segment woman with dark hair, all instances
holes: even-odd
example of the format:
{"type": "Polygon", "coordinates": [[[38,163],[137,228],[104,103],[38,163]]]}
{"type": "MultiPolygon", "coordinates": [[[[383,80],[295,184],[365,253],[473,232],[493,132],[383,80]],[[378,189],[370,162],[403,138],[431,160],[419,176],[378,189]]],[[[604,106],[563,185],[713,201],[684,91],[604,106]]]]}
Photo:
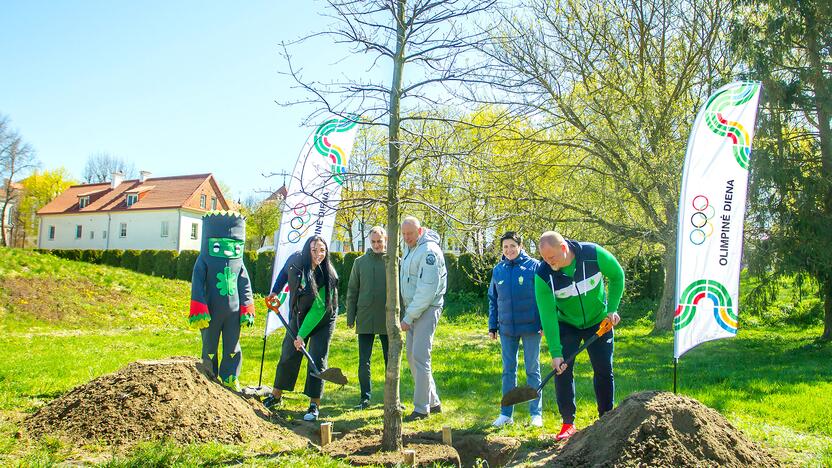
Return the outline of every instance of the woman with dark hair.
{"type": "MultiPolygon", "coordinates": [[[[494,340],[499,338],[502,351],[502,394],[516,387],[518,351],[522,340],[527,385],[535,388],[541,383],[539,358],[542,328],[535,296],[535,274],[539,262],[526,254],[522,249],[521,237],[516,233],[509,230],[501,238],[502,259],[493,269],[492,279],[488,290],[489,306],[489,337],[494,340]]],[[[529,402],[530,424],[537,427],[543,427],[541,398],[529,402]]],[[[498,427],[513,423],[513,406],[502,407],[500,414],[492,425],[498,427]]]]}
{"type": "MultiPolygon", "coordinates": [[[[273,303],[279,303],[277,296],[288,283],[290,296],[289,328],[297,338],[293,340],[289,333],[285,335],[277,368],[272,394],[264,400],[264,405],[269,408],[281,403],[283,390],[293,391],[298,376],[303,355],[300,351],[302,347],[306,348],[318,369],[326,369],[329,346],[334,329],[338,306],[337,286],[338,277],[331,263],[327,244],[322,237],[315,235],[307,240],[303,248],[289,257],[278,275],[267,299],[273,303]]],[[[303,393],[310,398],[310,404],[303,420],[315,421],[319,415],[320,400],[323,393],[323,381],[312,375],[312,367],[307,363],[307,375],[303,393]]]]}

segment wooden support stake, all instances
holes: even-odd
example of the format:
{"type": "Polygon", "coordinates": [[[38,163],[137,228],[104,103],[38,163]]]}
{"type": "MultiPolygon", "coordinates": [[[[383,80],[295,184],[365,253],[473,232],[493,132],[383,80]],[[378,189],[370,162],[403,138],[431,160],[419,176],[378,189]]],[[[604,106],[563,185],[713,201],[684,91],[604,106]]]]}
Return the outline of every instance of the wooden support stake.
{"type": "Polygon", "coordinates": [[[331,443],[332,439],[332,422],[321,423],[321,447],[325,446],[330,443],[331,443]]]}
{"type": "Polygon", "coordinates": [[[408,466],[415,466],[416,464],[416,454],[414,450],[403,450],[404,464],[408,466]]]}
{"type": "Polygon", "coordinates": [[[450,426],[443,426],[442,431],[442,436],[443,444],[450,446],[452,446],[453,445],[452,440],[452,431],[450,426]]]}

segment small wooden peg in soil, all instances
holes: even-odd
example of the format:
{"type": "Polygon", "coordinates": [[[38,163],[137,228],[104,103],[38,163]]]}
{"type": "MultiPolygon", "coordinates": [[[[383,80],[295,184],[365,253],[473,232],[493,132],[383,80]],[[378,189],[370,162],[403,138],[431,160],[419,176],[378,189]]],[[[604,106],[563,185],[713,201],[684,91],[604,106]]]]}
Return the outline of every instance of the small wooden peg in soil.
{"type": "Polygon", "coordinates": [[[452,431],[450,426],[443,426],[442,431],[442,436],[443,444],[446,445],[451,446],[453,445],[452,438],[452,431]]]}
{"type": "Polygon", "coordinates": [[[321,423],[321,447],[325,446],[331,442],[332,438],[332,422],[321,423]]]}

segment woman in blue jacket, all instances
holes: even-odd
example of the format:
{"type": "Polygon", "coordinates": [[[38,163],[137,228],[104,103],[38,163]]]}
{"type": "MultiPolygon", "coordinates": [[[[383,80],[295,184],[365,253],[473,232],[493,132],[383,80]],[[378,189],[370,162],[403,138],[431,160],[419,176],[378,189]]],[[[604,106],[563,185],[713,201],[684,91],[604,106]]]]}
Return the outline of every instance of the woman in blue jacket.
{"type": "MultiPolygon", "coordinates": [[[[499,335],[502,351],[502,394],[516,387],[517,362],[519,346],[522,339],[527,384],[535,389],[541,382],[539,359],[542,327],[535,298],[534,277],[539,262],[526,254],[521,247],[521,238],[517,233],[509,231],[501,237],[503,258],[494,268],[488,292],[489,302],[489,338],[496,340],[499,335]]],[[[530,402],[531,426],[542,427],[542,402],[539,398],[530,402]]],[[[497,427],[513,423],[513,406],[501,407],[501,414],[492,424],[497,427]]]]}

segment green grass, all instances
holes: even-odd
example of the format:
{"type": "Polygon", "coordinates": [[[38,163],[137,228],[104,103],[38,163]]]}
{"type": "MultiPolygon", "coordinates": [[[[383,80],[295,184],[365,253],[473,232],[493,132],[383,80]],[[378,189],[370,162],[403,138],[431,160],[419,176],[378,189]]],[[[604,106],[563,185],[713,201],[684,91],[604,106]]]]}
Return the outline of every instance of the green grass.
{"type": "MultiPolygon", "coordinates": [[[[69,447],[56,440],[35,441],[16,436],[23,417],[77,385],[136,360],[200,353],[199,334],[184,327],[190,287],[187,282],[158,279],[120,269],[64,260],[27,251],[0,249],[0,331],[3,335],[3,356],[0,366],[0,465],[43,466],[83,458],[77,447],[69,447]],[[60,295],[47,302],[45,293],[34,308],[18,291],[8,291],[4,284],[25,284],[47,291],[51,283],[61,284],[60,295]],[[41,310],[59,302],[62,306],[60,319],[41,310]],[[77,291],[67,286],[78,277],[83,278],[77,291]]],[[[791,464],[832,467],[832,346],[814,343],[821,329],[782,326],[775,328],[743,328],[735,339],[706,343],[686,354],[679,364],[679,391],[717,410],[749,435],[791,464]]],[[[499,412],[501,362],[498,342],[488,340],[486,320],[481,307],[467,308],[455,302],[441,321],[434,342],[434,369],[444,413],[406,428],[437,431],[448,424],[458,431],[469,430],[521,438],[526,449],[541,446],[541,435],[555,433],[560,423],[554,403],[554,386],[547,387],[544,397],[544,429],[529,428],[527,407],[519,405],[514,416],[518,424],[497,430],[488,426],[499,412]]],[[[241,447],[212,444],[177,445],[162,441],[139,445],[126,454],[112,454],[102,447],[92,460],[111,466],[188,466],[230,464],[253,466],[347,466],[310,450],[274,456],[250,452],[241,447]]],[[[618,400],[633,392],[650,389],[670,390],[672,385],[672,335],[651,335],[647,320],[628,321],[616,330],[616,382],[618,400]]],[[[357,401],[357,341],[341,317],[331,346],[330,365],[342,368],[352,382],[341,390],[328,386],[321,415],[334,423],[335,432],[365,427],[381,427],[383,374],[380,345],[376,347],[373,365],[374,407],[360,412],[350,410],[357,401]]],[[[241,379],[244,385],[257,384],[262,341],[263,311],[259,297],[257,326],[243,331],[244,364],[241,379]]],[[[578,427],[586,427],[596,419],[589,363],[585,355],[577,360],[578,427]]],[[[272,383],[282,332],[269,337],[264,368],[264,384],[272,383]]],[[[300,393],[288,394],[284,414],[288,418],[300,417],[308,402],[300,393]]],[[[412,380],[403,362],[401,393],[404,403],[411,402],[412,380]]]]}

